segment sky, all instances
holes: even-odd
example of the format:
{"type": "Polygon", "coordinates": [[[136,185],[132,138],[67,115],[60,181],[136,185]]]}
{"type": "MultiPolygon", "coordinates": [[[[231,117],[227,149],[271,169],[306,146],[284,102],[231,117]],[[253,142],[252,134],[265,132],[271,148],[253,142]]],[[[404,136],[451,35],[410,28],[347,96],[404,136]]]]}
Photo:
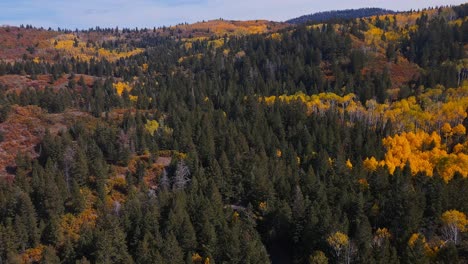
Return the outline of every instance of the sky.
{"type": "Polygon", "coordinates": [[[264,19],[276,21],[283,21],[303,15],[322,11],[369,7],[378,7],[396,10],[406,10],[445,5],[455,5],[465,3],[465,0],[281,0],[237,0],[233,1],[219,0],[73,0],[0,0],[0,25],[9,25],[16,26],[29,24],[34,26],[47,28],[86,29],[97,26],[104,28],[108,27],[135,28],[168,26],[186,22],[190,23],[221,18],[231,20],[241,20],[264,19]]]}

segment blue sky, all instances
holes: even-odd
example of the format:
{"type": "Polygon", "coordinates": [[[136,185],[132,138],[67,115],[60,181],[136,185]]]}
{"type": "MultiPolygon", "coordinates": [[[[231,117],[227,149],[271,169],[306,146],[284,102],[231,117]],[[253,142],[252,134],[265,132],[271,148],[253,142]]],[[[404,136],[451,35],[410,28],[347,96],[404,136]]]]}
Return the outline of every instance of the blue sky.
{"type": "Polygon", "coordinates": [[[315,0],[238,0],[234,1],[214,0],[73,0],[0,0],[0,25],[10,25],[31,24],[38,27],[66,28],[71,29],[85,29],[96,26],[105,27],[153,27],[173,25],[184,22],[194,23],[198,21],[215,19],[220,18],[236,20],[263,19],[282,21],[306,14],[322,11],[366,7],[378,7],[401,10],[417,9],[432,6],[463,4],[465,0],[315,0]]]}

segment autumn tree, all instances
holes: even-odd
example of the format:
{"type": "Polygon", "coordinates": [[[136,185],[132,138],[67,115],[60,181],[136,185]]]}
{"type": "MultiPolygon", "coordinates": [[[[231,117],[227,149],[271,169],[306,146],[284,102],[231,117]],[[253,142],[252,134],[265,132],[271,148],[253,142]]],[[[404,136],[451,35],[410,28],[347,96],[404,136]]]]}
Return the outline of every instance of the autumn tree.
{"type": "Polygon", "coordinates": [[[327,241],[329,245],[333,250],[337,260],[347,264],[351,263],[352,258],[355,253],[355,247],[352,242],[347,235],[343,233],[338,231],[328,236],[327,241]]]}
{"type": "Polygon", "coordinates": [[[467,231],[468,225],[468,219],[464,213],[456,210],[448,210],[442,214],[441,218],[443,225],[442,231],[444,237],[446,241],[450,241],[456,244],[460,243],[460,233],[467,231]]]}
{"type": "Polygon", "coordinates": [[[309,264],[329,264],[328,259],[325,254],[324,252],[320,251],[314,251],[314,252],[309,258],[309,264]]]}

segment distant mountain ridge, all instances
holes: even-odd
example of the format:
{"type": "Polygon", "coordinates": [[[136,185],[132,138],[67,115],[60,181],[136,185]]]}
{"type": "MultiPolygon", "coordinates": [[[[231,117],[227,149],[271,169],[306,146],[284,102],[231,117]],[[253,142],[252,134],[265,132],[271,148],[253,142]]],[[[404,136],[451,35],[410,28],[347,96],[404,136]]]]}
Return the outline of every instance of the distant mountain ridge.
{"type": "Polygon", "coordinates": [[[288,20],[287,23],[294,24],[300,24],[310,22],[325,22],[330,20],[351,19],[366,17],[378,15],[395,14],[396,12],[391,10],[379,8],[361,8],[359,9],[336,10],[330,11],[320,12],[302,16],[288,20]]]}

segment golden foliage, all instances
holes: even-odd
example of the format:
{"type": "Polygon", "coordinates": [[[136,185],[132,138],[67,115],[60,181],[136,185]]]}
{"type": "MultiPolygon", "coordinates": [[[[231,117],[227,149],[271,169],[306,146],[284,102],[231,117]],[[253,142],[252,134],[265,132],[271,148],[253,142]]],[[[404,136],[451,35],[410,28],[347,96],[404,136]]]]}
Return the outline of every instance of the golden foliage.
{"type": "Polygon", "coordinates": [[[402,169],[409,160],[411,164],[413,175],[419,172],[423,172],[432,177],[434,167],[430,161],[430,153],[427,151],[423,151],[423,146],[429,146],[434,143],[434,149],[432,150],[440,148],[441,139],[439,135],[435,132],[430,135],[423,132],[412,133],[414,132],[404,133],[383,139],[383,145],[387,148],[387,152],[385,156],[385,163],[388,167],[391,174],[393,174],[396,167],[400,167],[402,169]]]}
{"type": "Polygon", "coordinates": [[[375,44],[383,47],[390,42],[397,42],[400,38],[408,36],[410,32],[415,32],[418,28],[416,24],[416,20],[424,13],[431,17],[432,17],[436,14],[435,10],[429,10],[422,12],[410,12],[400,13],[393,15],[383,16],[379,16],[380,21],[385,21],[388,19],[389,24],[385,30],[381,29],[376,26],[377,22],[377,16],[373,16],[366,20],[365,22],[368,28],[368,30],[364,32],[365,40],[365,44],[370,45],[375,44]],[[387,41],[382,41],[381,37],[384,35],[387,41]],[[394,22],[396,17],[396,23],[394,22]]]}
{"type": "Polygon", "coordinates": [[[135,103],[136,101],[137,103],[138,97],[139,96],[130,95],[129,96],[130,101],[135,103]]]}
{"type": "Polygon", "coordinates": [[[376,157],[372,157],[370,158],[366,158],[363,162],[364,168],[370,172],[374,172],[377,168],[379,164],[379,162],[374,158],[376,157]]]}
{"type": "Polygon", "coordinates": [[[437,251],[439,247],[437,246],[436,246],[433,248],[431,247],[427,241],[425,236],[419,233],[413,233],[408,241],[408,246],[412,249],[415,247],[418,241],[421,243],[427,256],[434,256],[437,251]]]}
{"type": "Polygon", "coordinates": [[[324,252],[320,251],[316,251],[311,255],[309,257],[309,264],[328,264],[328,259],[325,254],[324,252]]]}
{"type": "Polygon", "coordinates": [[[237,211],[234,211],[233,216],[233,221],[237,221],[239,219],[240,215],[237,211]]]}
{"type": "MultiPolygon", "coordinates": [[[[449,181],[457,171],[464,177],[468,177],[468,156],[465,148],[461,145],[456,148],[452,153],[447,152],[445,145],[441,143],[441,137],[435,132],[430,134],[421,131],[417,132],[405,132],[399,135],[391,136],[383,139],[383,144],[387,150],[385,157],[384,163],[388,168],[392,175],[397,167],[402,169],[408,161],[411,166],[411,170],[413,174],[422,172],[429,176],[433,176],[435,170],[443,177],[445,181],[449,181]]],[[[370,159],[364,160],[364,167],[370,166],[370,159]]]]}
{"type": "Polygon", "coordinates": [[[466,232],[468,229],[468,221],[466,215],[462,212],[455,210],[448,210],[442,214],[441,219],[444,225],[442,226],[443,236],[446,241],[450,241],[458,245],[462,237],[460,234],[462,232],[466,232]]]}
{"type": "Polygon", "coordinates": [[[203,262],[203,258],[197,253],[194,253],[191,258],[192,258],[192,263],[197,264],[208,264],[210,263],[210,259],[208,256],[203,262]]]}
{"type": "Polygon", "coordinates": [[[129,92],[133,89],[128,83],[124,82],[116,82],[118,83],[114,83],[113,85],[116,90],[117,94],[120,96],[122,96],[122,93],[125,91],[129,92]]]}
{"type": "Polygon", "coordinates": [[[208,45],[213,48],[216,49],[222,47],[225,43],[224,44],[224,39],[222,38],[218,38],[220,39],[216,39],[208,42],[208,45]]]}
{"type": "Polygon", "coordinates": [[[373,245],[380,247],[384,242],[384,241],[389,239],[391,238],[391,234],[387,228],[378,228],[375,233],[372,241],[373,245]]]}
{"type": "Polygon", "coordinates": [[[176,150],[161,150],[158,152],[158,156],[163,157],[171,157],[173,156],[177,158],[178,159],[185,159],[187,158],[187,154],[182,152],[180,152],[176,150]]]}
{"type": "Polygon", "coordinates": [[[238,21],[216,20],[212,20],[210,21],[175,27],[176,28],[182,28],[192,30],[205,30],[207,29],[216,36],[222,36],[226,35],[226,34],[230,36],[234,35],[236,36],[241,35],[256,34],[260,34],[268,32],[268,25],[272,23],[264,20],[250,21],[238,21]]]}
{"type": "Polygon", "coordinates": [[[184,47],[187,51],[188,50],[192,49],[193,45],[193,43],[191,42],[186,42],[184,43],[184,47]]]}
{"type": "Polygon", "coordinates": [[[327,110],[332,109],[336,107],[345,105],[346,106],[355,98],[355,94],[349,94],[342,97],[337,95],[333,93],[323,93],[311,95],[309,96],[301,92],[291,95],[285,95],[265,97],[260,98],[260,101],[264,101],[267,105],[271,105],[275,103],[275,101],[280,101],[285,103],[289,103],[297,101],[302,102],[306,104],[308,110],[308,114],[316,113],[320,113],[327,110]]]}
{"type": "Polygon", "coordinates": [[[192,263],[202,263],[203,259],[198,253],[196,253],[192,255],[192,263]]]}
{"type": "Polygon", "coordinates": [[[463,22],[467,21],[468,19],[468,17],[463,18],[465,19],[460,18],[452,21],[449,21],[449,24],[452,25],[456,25],[460,27],[462,26],[463,22]]]}
{"type": "Polygon", "coordinates": [[[468,220],[465,214],[462,212],[455,210],[449,210],[445,212],[442,215],[441,219],[444,224],[447,225],[456,227],[460,232],[464,232],[468,230],[468,220]]]}
{"type": "Polygon", "coordinates": [[[145,129],[153,136],[155,131],[157,131],[159,127],[159,123],[155,120],[148,120],[146,124],[145,125],[145,129]]]}
{"type": "Polygon", "coordinates": [[[174,34],[175,31],[178,37],[182,37],[182,41],[187,42],[202,41],[208,39],[220,38],[236,36],[240,36],[254,34],[260,34],[276,32],[280,29],[285,28],[288,24],[272,22],[264,20],[240,21],[230,21],[221,19],[208,21],[191,24],[183,24],[172,27],[168,30],[158,32],[162,35],[174,34]]]}
{"type": "Polygon", "coordinates": [[[350,159],[347,159],[346,164],[346,165],[348,169],[352,169],[353,168],[353,164],[351,163],[350,159]]]}
{"type": "Polygon", "coordinates": [[[92,47],[88,46],[86,42],[80,40],[77,35],[71,34],[62,34],[50,40],[50,44],[54,44],[53,45],[55,49],[64,53],[72,57],[77,58],[81,60],[88,61],[94,58],[104,58],[110,61],[115,61],[124,58],[136,55],[141,53],[145,50],[140,48],[132,49],[123,46],[120,50],[111,50],[105,49],[101,47],[92,47]]]}
{"type": "Polygon", "coordinates": [[[466,128],[461,124],[460,124],[456,125],[456,126],[452,128],[452,133],[455,135],[465,135],[466,133],[466,128]]]}
{"type": "Polygon", "coordinates": [[[380,238],[383,238],[387,239],[391,238],[391,234],[387,228],[378,228],[376,231],[376,236],[380,238]]]}
{"type": "Polygon", "coordinates": [[[272,34],[268,37],[274,40],[280,41],[282,39],[282,35],[279,33],[274,33],[272,34]]]}
{"type": "Polygon", "coordinates": [[[309,96],[300,92],[293,95],[287,95],[260,97],[260,101],[272,106],[275,102],[287,103],[300,102],[306,105],[308,115],[315,114],[322,115],[327,111],[334,111],[339,113],[343,122],[350,124],[357,120],[365,121],[371,127],[391,122],[395,130],[403,133],[384,139],[384,145],[387,149],[385,160],[377,161],[374,157],[366,158],[363,166],[369,171],[375,171],[378,167],[387,165],[392,175],[397,167],[403,168],[407,162],[410,162],[413,175],[421,171],[431,177],[435,170],[447,181],[451,179],[456,172],[461,173],[464,177],[468,177],[468,143],[457,145],[451,153],[447,150],[446,145],[442,144],[440,135],[434,132],[429,134],[421,131],[435,131],[439,129],[443,132],[446,139],[455,135],[460,136],[466,134],[466,129],[461,123],[467,115],[466,110],[468,106],[468,87],[465,83],[462,87],[455,89],[429,89],[417,97],[413,96],[396,102],[380,104],[373,100],[368,100],[364,106],[356,100],[354,94],[339,96],[333,93],[322,93],[309,96]]]}
{"type": "Polygon", "coordinates": [[[337,250],[341,250],[345,248],[349,243],[349,239],[347,235],[341,232],[336,232],[327,237],[327,239],[328,244],[334,249],[337,250]]]}
{"type": "Polygon", "coordinates": [[[425,237],[421,235],[418,233],[413,233],[408,241],[408,245],[411,247],[414,247],[417,240],[420,239],[421,239],[423,243],[426,243],[426,241],[425,237]]]}
{"type": "Polygon", "coordinates": [[[30,263],[38,263],[41,261],[43,252],[45,248],[45,246],[43,245],[39,245],[38,247],[27,249],[21,256],[21,263],[27,264],[30,263]]]}
{"type": "Polygon", "coordinates": [[[200,59],[204,56],[203,55],[202,53],[198,53],[198,54],[187,56],[181,57],[178,59],[178,63],[181,63],[188,59],[197,58],[195,59],[200,59]]]}
{"type": "Polygon", "coordinates": [[[398,41],[398,40],[401,36],[398,32],[392,31],[388,31],[390,32],[385,32],[385,37],[387,41],[394,42],[398,41]]]}
{"type": "Polygon", "coordinates": [[[113,177],[108,180],[107,185],[108,185],[110,189],[121,190],[125,190],[127,185],[126,179],[122,177],[113,177]]]}
{"type": "Polygon", "coordinates": [[[384,31],[383,30],[372,25],[371,25],[370,29],[366,32],[365,33],[365,37],[366,43],[367,45],[371,45],[376,43],[380,43],[381,41],[381,37],[384,33],[384,31]]]}
{"type": "Polygon", "coordinates": [[[78,241],[82,228],[89,227],[94,227],[96,219],[97,219],[97,215],[94,209],[86,209],[78,215],[76,216],[71,214],[67,214],[63,215],[60,221],[60,231],[64,239],[62,242],[68,239],[74,242],[78,241]]]}
{"type": "Polygon", "coordinates": [[[246,55],[245,51],[240,51],[236,53],[235,56],[235,57],[239,59],[240,58],[244,57],[246,55]]]}
{"type": "Polygon", "coordinates": [[[445,136],[449,136],[451,134],[452,130],[452,128],[450,124],[446,123],[444,123],[444,124],[441,129],[441,130],[445,136]]]}
{"type": "Polygon", "coordinates": [[[278,158],[282,156],[282,151],[279,149],[276,150],[276,155],[278,158]]]}

